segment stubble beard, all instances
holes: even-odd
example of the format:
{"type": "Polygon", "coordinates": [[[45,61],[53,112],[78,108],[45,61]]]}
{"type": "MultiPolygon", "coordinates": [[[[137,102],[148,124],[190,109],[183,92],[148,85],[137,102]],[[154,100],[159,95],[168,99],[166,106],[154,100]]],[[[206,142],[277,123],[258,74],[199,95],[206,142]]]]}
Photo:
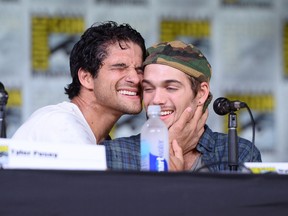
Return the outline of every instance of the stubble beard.
{"type": "Polygon", "coordinates": [[[118,108],[120,112],[121,111],[124,114],[129,114],[134,115],[138,114],[142,111],[142,107],[141,102],[140,102],[136,104],[136,102],[132,104],[119,104],[118,108]]]}

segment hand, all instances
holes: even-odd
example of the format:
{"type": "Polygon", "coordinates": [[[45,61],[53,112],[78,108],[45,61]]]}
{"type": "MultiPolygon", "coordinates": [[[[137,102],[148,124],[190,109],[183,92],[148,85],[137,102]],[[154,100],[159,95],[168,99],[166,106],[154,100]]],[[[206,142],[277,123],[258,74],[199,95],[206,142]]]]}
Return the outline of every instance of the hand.
{"type": "Polygon", "coordinates": [[[177,140],[177,141],[179,145],[182,149],[183,153],[184,154],[192,150],[197,146],[198,142],[204,131],[204,126],[207,120],[208,116],[208,109],[207,109],[204,114],[202,111],[204,106],[197,106],[195,112],[193,113],[191,107],[186,108],[180,117],[169,129],[169,141],[177,140]]]}
{"type": "Polygon", "coordinates": [[[172,143],[170,150],[169,167],[169,171],[183,171],[184,169],[184,162],[183,153],[181,148],[178,144],[176,140],[173,140],[172,143]]]}

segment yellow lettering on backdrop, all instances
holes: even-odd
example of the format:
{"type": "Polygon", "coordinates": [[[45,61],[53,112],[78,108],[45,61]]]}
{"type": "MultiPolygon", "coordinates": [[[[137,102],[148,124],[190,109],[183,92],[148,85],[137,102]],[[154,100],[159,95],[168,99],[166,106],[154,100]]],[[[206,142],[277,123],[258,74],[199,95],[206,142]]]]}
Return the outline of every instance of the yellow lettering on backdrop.
{"type": "Polygon", "coordinates": [[[85,25],[84,18],[80,17],[68,16],[33,16],[32,19],[32,28],[31,32],[32,38],[32,49],[31,53],[32,57],[32,68],[34,72],[41,73],[45,73],[49,68],[50,47],[49,46],[49,35],[52,34],[69,34],[67,35],[79,34],[83,32],[85,25]]]}

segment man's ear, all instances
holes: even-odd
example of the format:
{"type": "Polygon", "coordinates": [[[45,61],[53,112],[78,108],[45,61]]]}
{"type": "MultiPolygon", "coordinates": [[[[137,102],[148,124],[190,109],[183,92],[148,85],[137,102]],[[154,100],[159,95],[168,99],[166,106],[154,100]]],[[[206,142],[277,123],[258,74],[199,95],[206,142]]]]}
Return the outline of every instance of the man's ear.
{"type": "Polygon", "coordinates": [[[94,80],[91,74],[85,70],[81,68],[78,71],[78,77],[81,84],[84,88],[92,90],[94,87],[94,80]]]}
{"type": "Polygon", "coordinates": [[[207,99],[209,95],[210,89],[209,84],[206,82],[202,82],[200,85],[200,89],[198,91],[197,95],[198,101],[198,105],[203,105],[207,99]]]}

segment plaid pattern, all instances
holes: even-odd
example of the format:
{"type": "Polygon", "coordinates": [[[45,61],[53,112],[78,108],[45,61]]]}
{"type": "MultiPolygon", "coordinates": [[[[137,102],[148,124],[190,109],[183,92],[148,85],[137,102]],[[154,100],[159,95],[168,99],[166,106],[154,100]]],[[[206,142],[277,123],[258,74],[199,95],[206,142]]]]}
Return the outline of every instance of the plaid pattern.
{"type": "MultiPolygon", "coordinates": [[[[206,167],[212,172],[217,172],[222,171],[229,170],[228,161],[228,135],[223,133],[214,132],[205,124],[205,131],[200,140],[197,146],[197,150],[202,153],[202,160],[206,167]]],[[[252,151],[252,143],[248,140],[238,137],[238,159],[239,167],[240,169],[244,162],[252,161],[255,162],[262,162],[260,151],[253,145],[253,153],[252,151]],[[251,155],[251,151],[253,154],[251,155]],[[252,160],[251,157],[252,156],[252,160]]]]}
{"type": "Polygon", "coordinates": [[[108,169],[113,170],[140,170],[140,134],[135,136],[118,138],[113,140],[106,140],[100,143],[104,145],[105,145],[106,151],[106,155],[107,165],[108,169]]]}
{"type": "MultiPolygon", "coordinates": [[[[106,149],[107,165],[110,170],[140,170],[140,134],[129,137],[125,137],[112,140],[107,140],[102,142],[101,144],[105,145],[106,149]]],[[[205,131],[200,140],[197,146],[197,150],[202,153],[202,161],[208,169],[212,172],[216,172],[228,170],[228,135],[223,133],[213,132],[206,124],[205,131]]],[[[238,141],[239,149],[238,155],[239,165],[240,165],[246,162],[250,161],[252,147],[252,143],[245,139],[239,137],[238,141]]],[[[253,154],[252,159],[253,162],[261,162],[261,155],[258,149],[254,146],[253,154]]]]}

